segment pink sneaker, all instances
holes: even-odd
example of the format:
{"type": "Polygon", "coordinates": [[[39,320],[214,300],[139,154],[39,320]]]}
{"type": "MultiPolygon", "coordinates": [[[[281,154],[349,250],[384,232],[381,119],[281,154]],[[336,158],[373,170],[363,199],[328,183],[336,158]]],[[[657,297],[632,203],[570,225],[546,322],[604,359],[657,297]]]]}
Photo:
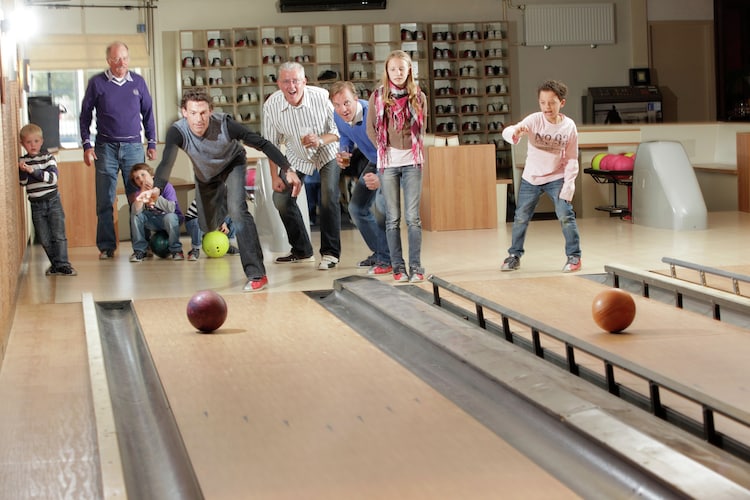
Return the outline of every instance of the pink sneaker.
{"type": "Polygon", "coordinates": [[[566,273],[575,272],[581,270],[581,261],[580,257],[574,256],[569,256],[566,263],[563,268],[562,271],[566,273]]]}
{"type": "Polygon", "coordinates": [[[413,272],[409,278],[409,282],[412,283],[420,283],[424,281],[424,275],[421,273],[413,272]]]}
{"type": "Polygon", "coordinates": [[[409,278],[409,276],[405,273],[407,272],[397,272],[393,274],[394,280],[397,282],[408,282],[409,278]]]}
{"type": "Polygon", "coordinates": [[[388,274],[392,272],[392,266],[388,265],[373,265],[368,269],[368,274],[373,275],[379,275],[388,274]]]}
{"type": "Polygon", "coordinates": [[[259,291],[265,288],[268,284],[268,280],[267,276],[263,276],[262,278],[258,279],[249,279],[243,289],[243,291],[248,292],[254,292],[259,291]]]}

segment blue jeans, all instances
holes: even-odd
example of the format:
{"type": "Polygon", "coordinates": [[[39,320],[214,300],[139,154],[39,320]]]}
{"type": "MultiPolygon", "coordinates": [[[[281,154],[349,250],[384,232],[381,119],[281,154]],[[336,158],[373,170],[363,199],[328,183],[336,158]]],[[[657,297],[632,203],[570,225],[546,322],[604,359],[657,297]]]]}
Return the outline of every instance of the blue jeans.
{"type": "Polygon", "coordinates": [[[403,188],[404,210],[404,216],[406,221],[409,250],[409,273],[424,273],[421,262],[422,228],[420,214],[420,204],[422,188],[422,169],[411,166],[385,168],[381,178],[381,189],[385,199],[386,213],[386,235],[394,273],[406,271],[402,250],[400,226],[401,214],[401,191],[403,188]]]}
{"type": "MultiPolygon", "coordinates": [[[[321,237],[321,244],[320,251],[321,255],[329,255],[339,258],[341,251],[340,234],[341,222],[340,195],[339,184],[340,168],[334,159],[320,168],[321,186],[321,195],[320,218],[319,222],[321,237]]],[[[299,257],[307,257],[313,255],[313,249],[295,198],[291,197],[291,189],[287,188],[284,192],[273,192],[273,202],[279,213],[287,234],[292,253],[299,257]]],[[[298,172],[299,179],[304,183],[305,175],[298,172]]]]}
{"type": "Polygon", "coordinates": [[[47,200],[31,201],[32,220],[35,230],[36,237],[41,244],[53,268],[58,268],[65,265],[69,265],[66,233],[65,228],[65,216],[59,194],[60,193],[56,193],[47,200]]]}
{"type": "Polygon", "coordinates": [[[197,218],[193,218],[187,219],[186,217],[185,223],[186,231],[191,238],[191,247],[194,249],[202,249],[202,243],[203,233],[200,228],[199,222],[197,218]]]}
{"type": "MultiPolygon", "coordinates": [[[[358,229],[368,247],[373,253],[377,265],[390,265],[390,254],[385,229],[385,203],[381,188],[374,190],[368,189],[363,178],[364,174],[373,170],[370,168],[365,168],[362,175],[357,181],[354,186],[348,208],[352,221],[358,229]]],[[[373,165],[369,163],[368,167],[373,165]]]]}
{"type": "Polygon", "coordinates": [[[116,196],[118,170],[121,173],[127,195],[133,193],[138,189],[129,182],[130,172],[133,164],[145,162],[144,146],[140,143],[111,143],[97,142],[94,147],[97,158],[95,162],[96,174],[95,178],[97,227],[96,244],[100,251],[113,250],[117,248],[116,234],[114,225],[113,208],[116,196]]]}
{"type": "MultiPolygon", "coordinates": [[[[186,231],[191,238],[191,245],[193,249],[202,249],[203,230],[202,232],[197,216],[190,218],[186,218],[185,223],[186,231]]],[[[234,226],[230,218],[228,216],[225,220],[228,226],[229,232],[227,235],[230,240],[235,237],[235,231],[234,226]]]]}
{"type": "Polygon", "coordinates": [[[528,226],[543,192],[554,202],[556,216],[561,224],[563,234],[565,241],[565,250],[566,256],[581,256],[579,232],[577,226],[575,213],[570,202],[560,199],[559,195],[563,185],[563,178],[540,185],[534,185],[522,179],[519,188],[518,202],[516,207],[512,232],[512,245],[508,250],[508,254],[520,257],[524,254],[524,243],[528,226]]]}
{"type": "Polygon", "coordinates": [[[182,245],[180,241],[180,223],[179,218],[176,213],[168,213],[166,214],[149,210],[142,210],[139,214],[131,214],[131,239],[133,250],[145,253],[148,247],[148,241],[146,237],[146,230],[155,231],[163,230],[167,232],[169,245],[168,248],[169,252],[173,253],[182,251],[182,245]]]}
{"type": "Polygon", "coordinates": [[[248,210],[245,187],[246,181],[246,158],[244,154],[234,159],[222,172],[208,182],[202,182],[196,179],[196,196],[200,228],[204,233],[218,229],[228,216],[232,221],[240,253],[240,258],[246,277],[250,279],[259,279],[266,276],[262,249],[254,219],[248,210]]]}

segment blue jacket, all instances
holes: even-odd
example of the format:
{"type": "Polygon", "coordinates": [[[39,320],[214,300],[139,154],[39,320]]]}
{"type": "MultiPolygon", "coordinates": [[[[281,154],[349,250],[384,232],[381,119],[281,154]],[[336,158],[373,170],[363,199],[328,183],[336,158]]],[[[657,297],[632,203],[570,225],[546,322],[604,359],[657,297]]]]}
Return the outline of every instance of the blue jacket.
{"type": "Polygon", "coordinates": [[[371,163],[377,165],[377,151],[367,135],[367,125],[368,101],[359,99],[359,103],[363,106],[363,118],[361,122],[355,123],[351,126],[347,123],[336,113],[334,113],[334,119],[340,135],[340,147],[349,146],[350,150],[355,146],[360,150],[371,163]]]}

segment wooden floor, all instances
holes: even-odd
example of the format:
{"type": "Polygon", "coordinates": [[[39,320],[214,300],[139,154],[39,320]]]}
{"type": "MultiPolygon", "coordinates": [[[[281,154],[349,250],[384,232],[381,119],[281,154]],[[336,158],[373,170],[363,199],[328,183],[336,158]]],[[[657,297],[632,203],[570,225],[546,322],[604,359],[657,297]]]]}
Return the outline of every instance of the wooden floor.
{"type": "MultiPolygon", "coordinates": [[[[70,251],[72,263],[79,273],[78,277],[44,277],[47,261],[39,246],[30,247],[19,292],[18,304],[7,354],[0,369],[0,498],[96,498],[99,490],[98,454],[90,409],[91,401],[81,313],[81,294],[90,292],[96,301],[130,299],[147,304],[170,304],[174,310],[198,289],[212,288],[229,297],[232,303],[261,307],[264,326],[276,321],[292,325],[304,324],[307,317],[283,298],[296,291],[330,289],[334,279],[361,272],[355,263],[368,255],[366,248],[356,230],[345,230],[342,235],[343,256],[340,265],[331,271],[318,271],[314,264],[273,265],[274,254],[265,252],[270,286],[260,294],[242,294],[244,279],[238,257],[178,262],[152,260],[137,264],[128,263],[131,246],[125,241],[113,261],[98,261],[96,248],[77,248],[70,251]]],[[[677,232],[634,225],[616,218],[579,219],[583,253],[583,273],[602,273],[605,264],[620,263],[648,270],[665,269],[660,259],[665,256],[719,267],[748,266],[750,242],[750,214],[735,212],[709,213],[709,230],[677,232]]],[[[458,284],[466,283],[481,289],[477,282],[509,282],[520,278],[562,276],[560,272],[565,260],[561,233],[558,221],[537,221],[530,226],[520,271],[502,274],[498,269],[510,244],[511,223],[494,230],[424,232],[422,259],[427,272],[458,284]]],[[[303,351],[323,356],[324,350],[338,344],[333,338],[318,352],[313,344],[303,351]]],[[[181,367],[199,381],[200,367],[181,367]]],[[[388,498],[387,492],[380,492],[379,498],[388,498]]],[[[294,499],[293,492],[280,496],[294,499]]],[[[449,419],[436,425],[451,425],[449,419]]],[[[390,275],[381,280],[392,283],[390,275]]]]}

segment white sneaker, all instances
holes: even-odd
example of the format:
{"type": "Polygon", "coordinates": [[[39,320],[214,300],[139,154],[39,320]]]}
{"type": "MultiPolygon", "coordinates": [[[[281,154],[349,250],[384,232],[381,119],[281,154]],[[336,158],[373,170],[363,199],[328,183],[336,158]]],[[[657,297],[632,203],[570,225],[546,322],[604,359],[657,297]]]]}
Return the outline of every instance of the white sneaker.
{"type": "Polygon", "coordinates": [[[339,259],[333,256],[329,255],[323,255],[319,264],[318,267],[319,270],[327,270],[331,269],[335,267],[339,261],[339,259]]]}

